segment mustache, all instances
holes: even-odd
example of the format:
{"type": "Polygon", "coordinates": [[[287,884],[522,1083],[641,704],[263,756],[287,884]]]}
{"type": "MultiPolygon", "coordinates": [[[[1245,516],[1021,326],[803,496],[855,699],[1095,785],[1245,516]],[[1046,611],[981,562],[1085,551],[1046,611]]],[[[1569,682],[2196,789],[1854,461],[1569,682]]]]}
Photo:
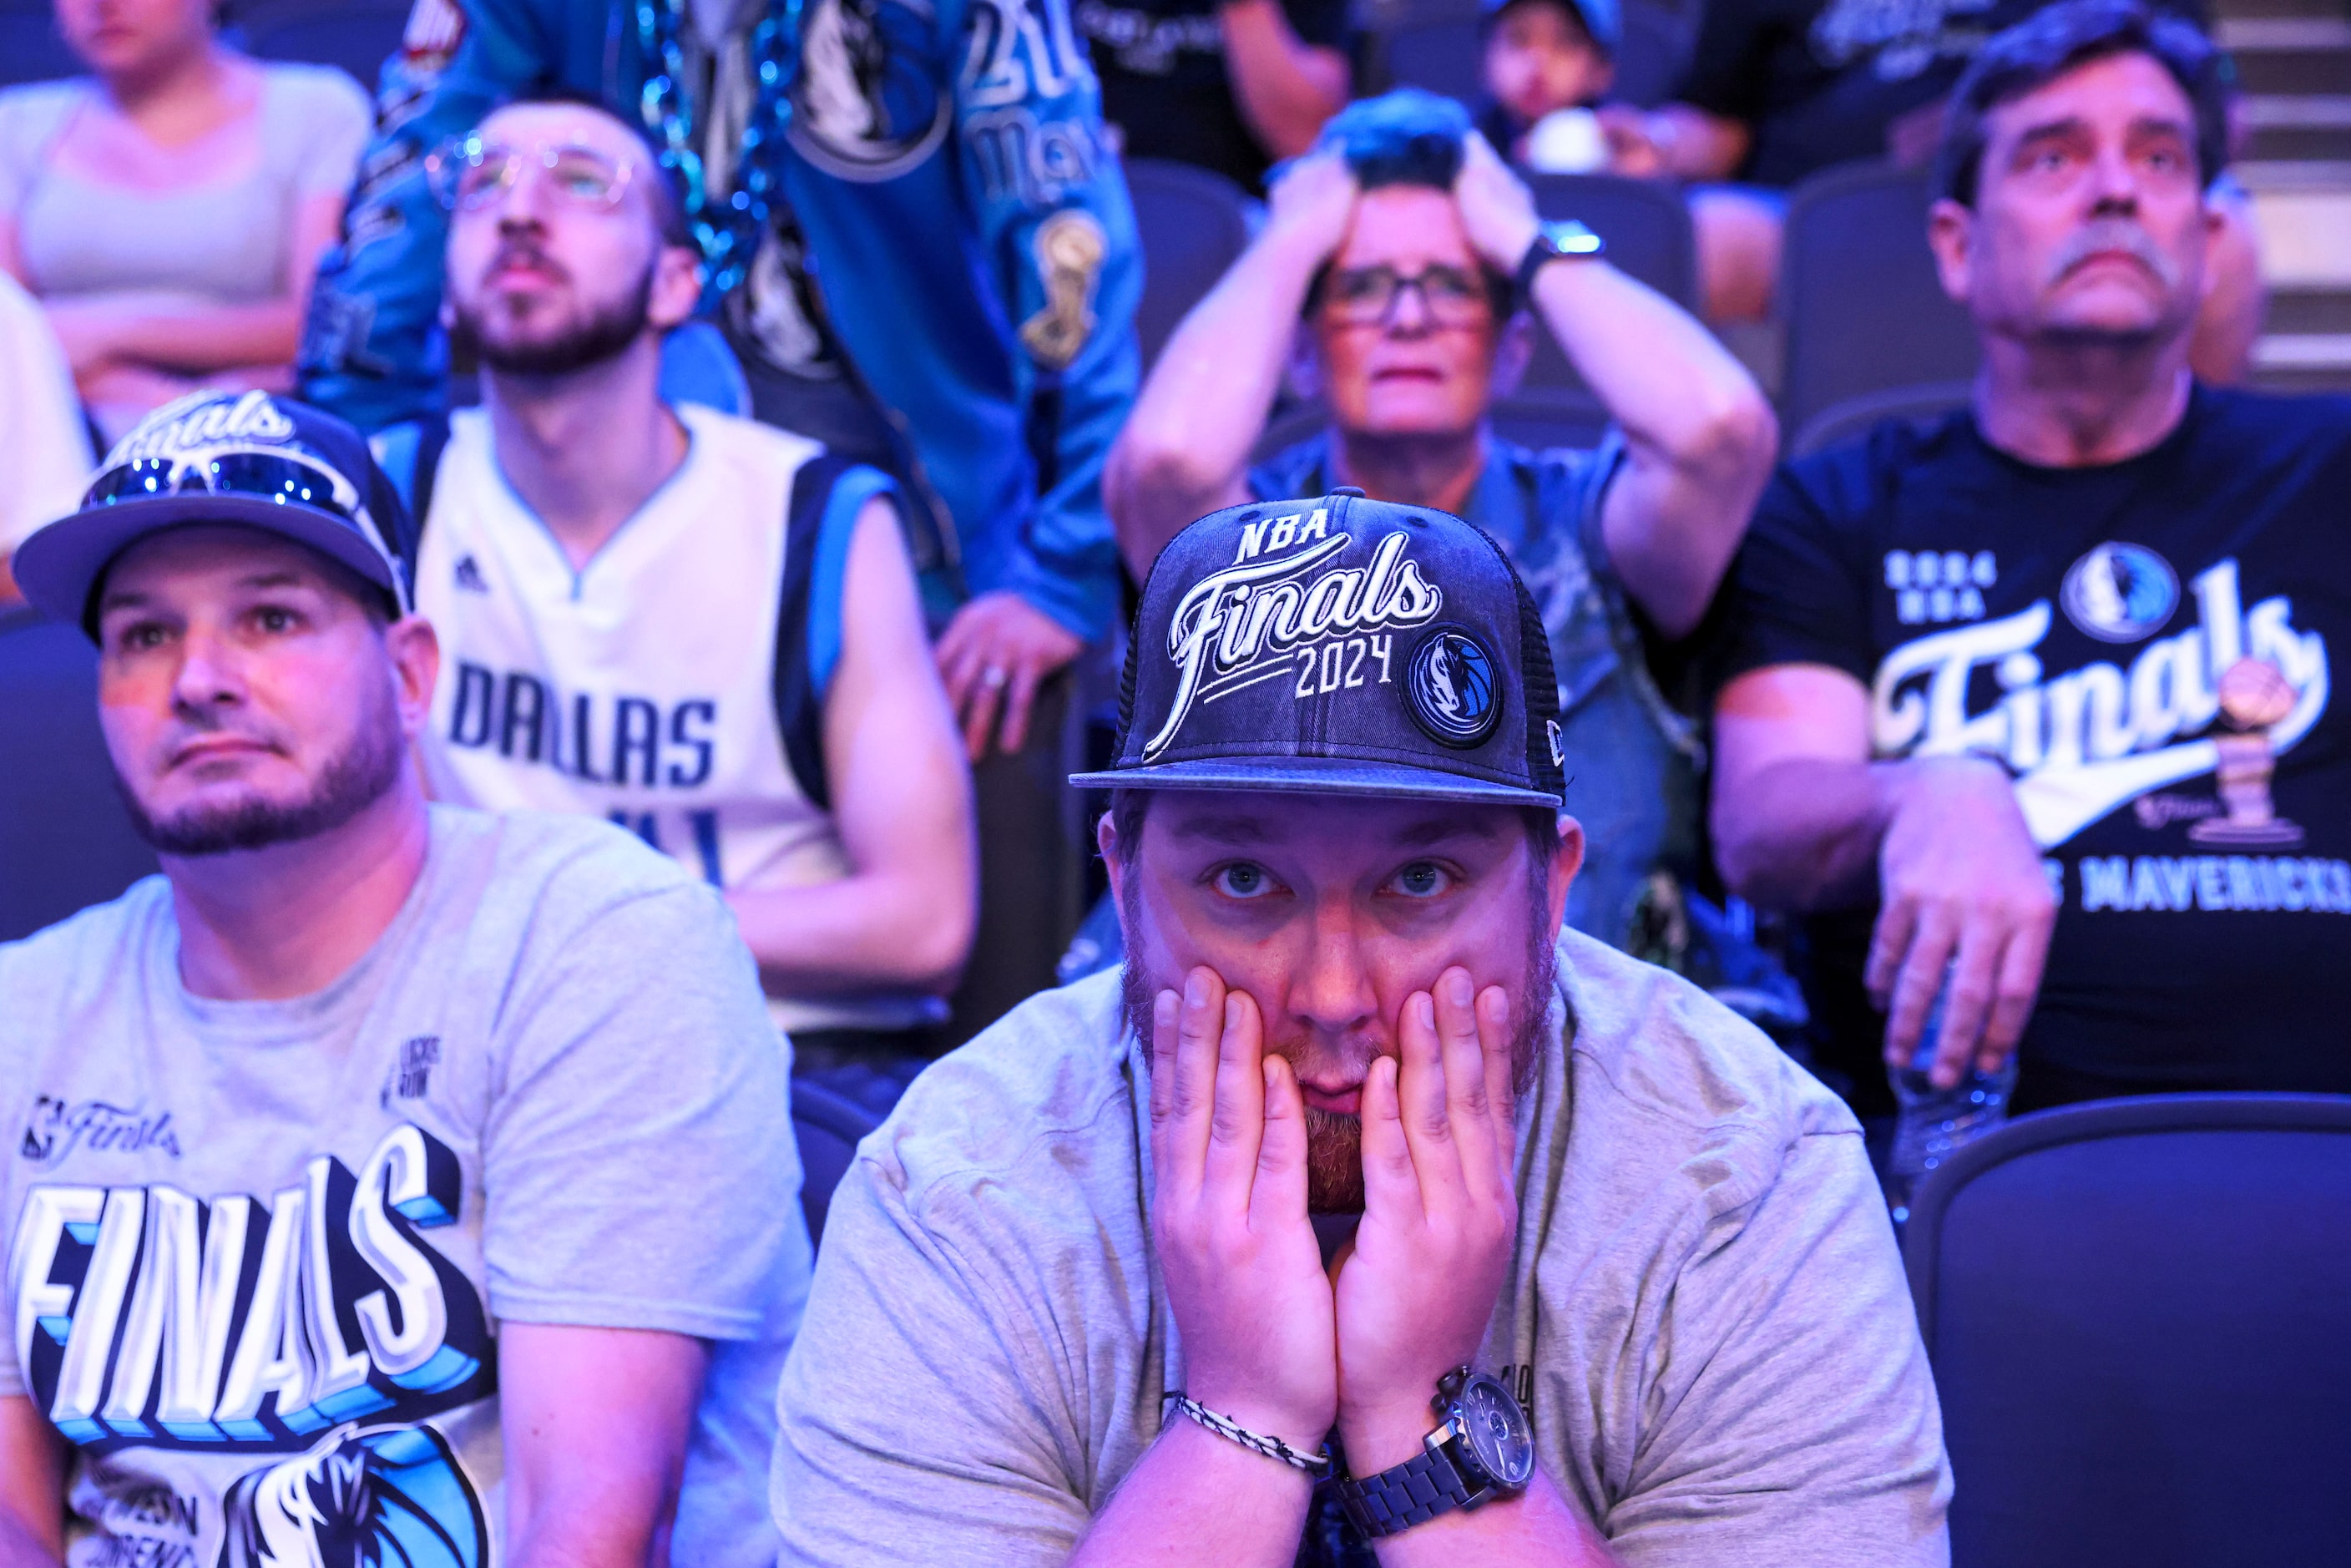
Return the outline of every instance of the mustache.
{"type": "Polygon", "coordinates": [[[2105,254],[2121,253],[2140,263],[2167,287],[2178,282],[2177,270],[2169,257],[2164,255],[2141,225],[2133,220],[2116,216],[2093,220],[2067,239],[2056,256],[2053,270],[2053,282],[2065,278],[2094,256],[2105,254]]]}

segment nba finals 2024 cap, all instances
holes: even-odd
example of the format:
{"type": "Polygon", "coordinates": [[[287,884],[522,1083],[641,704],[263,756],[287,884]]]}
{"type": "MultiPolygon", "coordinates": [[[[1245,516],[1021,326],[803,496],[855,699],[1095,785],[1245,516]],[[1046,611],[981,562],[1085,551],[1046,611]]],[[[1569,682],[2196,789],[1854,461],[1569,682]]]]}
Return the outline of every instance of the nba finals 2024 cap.
{"type": "Polygon", "coordinates": [[[1499,549],[1485,533],[1445,512],[1371,500],[1343,489],[1318,499],[1255,503],[1217,511],[1192,523],[1165,547],[1145,583],[1124,671],[1118,753],[1107,770],[1073,776],[1085,788],[1214,789],[1430,799],[1559,808],[1563,786],[1555,682],[1545,633],[1532,601],[1499,549]]]}
{"type": "Polygon", "coordinates": [[[381,591],[395,617],[413,612],[413,535],[404,507],[360,434],[342,421],[302,403],[255,392],[198,392],[148,414],[106,457],[75,513],[45,525],[25,538],[11,561],[19,587],[35,606],[96,636],[95,592],[113,559],[129,546],[160,529],[189,524],[239,523],[308,545],[381,591]]]}

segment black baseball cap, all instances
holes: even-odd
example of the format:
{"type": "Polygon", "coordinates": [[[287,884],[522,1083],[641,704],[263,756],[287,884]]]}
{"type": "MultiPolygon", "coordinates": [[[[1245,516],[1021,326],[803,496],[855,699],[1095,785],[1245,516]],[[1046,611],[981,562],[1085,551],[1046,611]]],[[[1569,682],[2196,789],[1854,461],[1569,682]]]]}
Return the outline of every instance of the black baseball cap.
{"type": "Polygon", "coordinates": [[[1501,549],[1488,535],[1445,511],[1374,501],[1345,488],[1320,498],[1254,503],[1215,512],[1189,525],[1163,550],[1145,584],[1125,664],[1118,753],[1108,769],[1072,777],[1083,788],[1223,789],[1439,800],[1559,808],[1563,787],[1555,680],[1541,616],[1501,549]]]}
{"type": "Polygon", "coordinates": [[[276,533],[318,550],[382,591],[395,617],[412,612],[414,535],[404,507],[356,428],[319,410],[262,392],[210,391],[181,398],[147,415],[107,456],[74,513],[41,527],[22,541],[11,561],[19,587],[35,606],[96,636],[94,593],[112,561],[129,546],[158,530],[187,523],[237,523],[276,533]]]}

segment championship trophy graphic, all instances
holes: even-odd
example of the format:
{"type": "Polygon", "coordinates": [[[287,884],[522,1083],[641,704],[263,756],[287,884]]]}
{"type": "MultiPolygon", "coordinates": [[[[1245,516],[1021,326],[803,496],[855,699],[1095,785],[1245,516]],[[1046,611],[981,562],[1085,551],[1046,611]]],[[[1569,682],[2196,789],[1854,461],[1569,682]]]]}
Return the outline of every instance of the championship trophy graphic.
{"type": "Polygon", "coordinates": [[[2271,790],[2275,761],[2268,730],[2293,712],[2296,694],[2277,666],[2266,660],[2243,656],[2229,667],[2219,679],[2217,695],[2222,716],[2231,732],[2214,736],[2218,751],[2217,787],[2226,815],[2199,821],[2189,830],[2191,841],[2225,845],[2288,845],[2301,843],[2304,832],[2296,823],[2275,817],[2271,790]]]}

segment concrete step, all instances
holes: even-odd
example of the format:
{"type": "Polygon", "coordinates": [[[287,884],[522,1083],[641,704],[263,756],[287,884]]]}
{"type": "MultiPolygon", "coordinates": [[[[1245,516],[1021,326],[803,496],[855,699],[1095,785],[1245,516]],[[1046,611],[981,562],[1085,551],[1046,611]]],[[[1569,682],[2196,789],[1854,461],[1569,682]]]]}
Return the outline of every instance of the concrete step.
{"type": "Polygon", "coordinates": [[[2322,95],[2351,92],[2351,16],[2298,16],[2223,19],[2216,26],[2216,38],[2232,54],[2239,89],[2252,95],[2322,95]]]}
{"type": "Polygon", "coordinates": [[[2241,101],[2249,138],[2248,158],[2261,162],[2351,161],[2351,92],[2322,95],[2249,95],[2241,101]]]}
{"type": "Polygon", "coordinates": [[[2346,15],[2345,0],[2215,0],[2212,9],[2221,26],[2241,19],[2281,17],[2340,17],[2346,15]]]}
{"type": "Polygon", "coordinates": [[[2273,289],[2269,298],[2265,331],[2272,336],[2331,336],[2351,334],[2351,289],[2320,292],[2273,289]]]}

